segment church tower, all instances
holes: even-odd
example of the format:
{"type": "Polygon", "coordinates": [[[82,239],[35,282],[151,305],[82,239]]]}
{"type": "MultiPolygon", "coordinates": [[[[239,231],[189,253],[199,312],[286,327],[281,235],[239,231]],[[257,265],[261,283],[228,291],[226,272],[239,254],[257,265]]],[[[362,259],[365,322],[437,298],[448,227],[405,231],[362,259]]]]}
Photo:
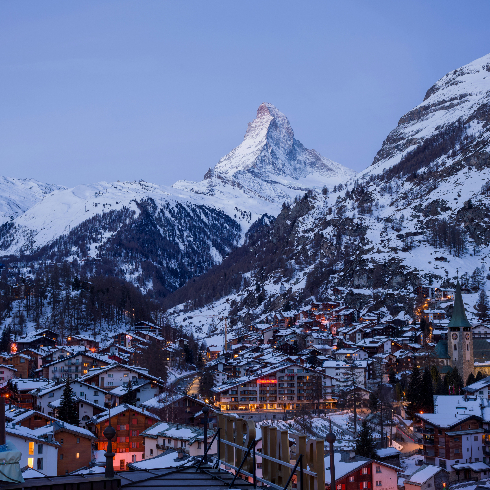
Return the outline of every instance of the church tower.
{"type": "Polygon", "coordinates": [[[472,331],[472,327],[467,319],[462,298],[459,280],[456,287],[454,305],[452,317],[448,325],[448,354],[450,358],[450,363],[453,368],[457,368],[460,375],[465,384],[468,377],[474,370],[473,342],[472,331]]]}

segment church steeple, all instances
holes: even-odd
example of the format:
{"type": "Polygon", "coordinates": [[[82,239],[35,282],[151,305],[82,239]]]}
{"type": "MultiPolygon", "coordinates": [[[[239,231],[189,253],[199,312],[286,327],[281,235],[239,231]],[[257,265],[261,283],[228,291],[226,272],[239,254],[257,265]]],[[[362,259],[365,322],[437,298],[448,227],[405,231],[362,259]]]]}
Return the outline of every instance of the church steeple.
{"type": "Polygon", "coordinates": [[[450,359],[450,364],[453,368],[457,368],[465,383],[470,373],[474,372],[473,342],[472,331],[472,327],[467,318],[462,297],[460,284],[458,279],[456,286],[453,313],[450,321],[448,325],[448,352],[450,359]]]}
{"type": "Polygon", "coordinates": [[[459,280],[458,281],[456,287],[454,304],[452,316],[448,326],[448,328],[455,327],[471,327],[471,325],[467,319],[463,302],[459,280]]]}

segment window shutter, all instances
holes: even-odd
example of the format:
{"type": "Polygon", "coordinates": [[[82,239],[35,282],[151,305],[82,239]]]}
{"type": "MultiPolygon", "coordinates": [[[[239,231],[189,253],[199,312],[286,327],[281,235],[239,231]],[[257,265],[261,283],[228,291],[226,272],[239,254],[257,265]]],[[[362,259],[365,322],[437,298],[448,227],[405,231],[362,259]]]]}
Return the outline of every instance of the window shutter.
{"type": "Polygon", "coordinates": [[[137,448],[139,448],[139,442],[137,442],[136,445],[137,448]]]}
{"type": "Polygon", "coordinates": [[[117,430],[120,430],[120,425],[117,425],[117,430]]]}
{"type": "Polygon", "coordinates": [[[371,487],[371,482],[368,482],[368,489],[372,488],[371,487]]]}
{"type": "Polygon", "coordinates": [[[120,442],[120,437],[117,437],[117,442],[120,442]]]}
{"type": "Polygon", "coordinates": [[[132,420],[132,424],[135,425],[137,425],[137,418],[133,418],[132,420]]]}

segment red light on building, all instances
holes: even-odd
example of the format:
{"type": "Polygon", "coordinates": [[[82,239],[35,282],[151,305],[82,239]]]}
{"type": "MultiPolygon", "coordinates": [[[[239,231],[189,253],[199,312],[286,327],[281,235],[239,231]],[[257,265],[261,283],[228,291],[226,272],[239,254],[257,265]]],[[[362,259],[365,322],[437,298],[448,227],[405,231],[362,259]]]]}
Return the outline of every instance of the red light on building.
{"type": "Polygon", "coordinates": [[[277,382],[277,380],[275,379],[258,379],[257,382],[257,384],[276,384],[277,382]]]}

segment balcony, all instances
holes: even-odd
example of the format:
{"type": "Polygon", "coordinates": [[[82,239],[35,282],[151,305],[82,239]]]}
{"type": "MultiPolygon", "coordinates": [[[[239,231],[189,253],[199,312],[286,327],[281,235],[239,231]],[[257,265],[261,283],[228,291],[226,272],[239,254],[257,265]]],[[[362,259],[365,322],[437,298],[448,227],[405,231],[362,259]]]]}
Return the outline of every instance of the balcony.
{"type": "Polygon", "coordinates": [[[435,433],[434,428],[432,428],[424,427],[422,431],[423,434],[432,435],[435,433]]]}

